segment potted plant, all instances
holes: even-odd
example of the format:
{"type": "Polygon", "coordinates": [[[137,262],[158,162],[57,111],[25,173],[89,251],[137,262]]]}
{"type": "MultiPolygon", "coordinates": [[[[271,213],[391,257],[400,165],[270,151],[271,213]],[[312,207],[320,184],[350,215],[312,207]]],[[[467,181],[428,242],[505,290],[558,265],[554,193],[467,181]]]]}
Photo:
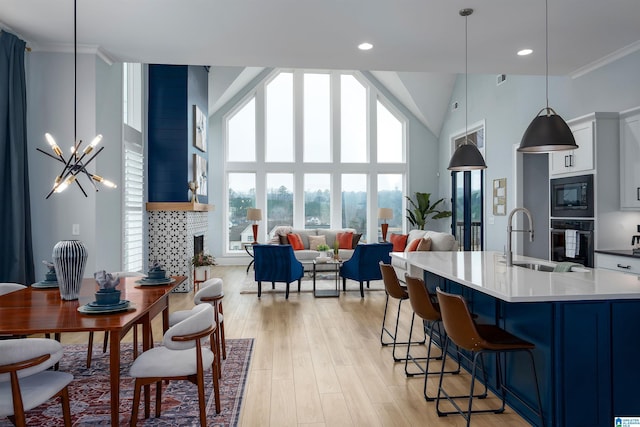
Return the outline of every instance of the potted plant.
{"type": "Polygon", "coordinates": [[[195,272],[195,280],[204,280],[205,274],[204,272],[206,271],[206,277],[211,278],[211,274],[210,267],[217,264],[213,255],[202,252],[201,253],[194,255],[191,260],[191,264],[194,268],[195,272]]]}
{"type": "Polygon", "coordinates": [[[326,244],[319,244],[316,249],[320,252],[324,254],[324,256],[331,257],[331,248],[326,244]]]}
{"type": "Polygon", "coordinates": [[[407,213],[406,217],[413,227],[423,230],[427,221],[430,219],[438,219],[450,217],[453,212],[446,210],[437,210],[438,205],[444,201],[444,198],[438,200],[432,204],[430,202],[431,193],[427,193],[415,192],[415,201],[408,196],[405,196],[410,206],[406,209],[407,213]]]}
{"type": "Polygon", "coordinates": [[[337,238],[335,239],[333,246],[333,256],[335,260],[339,260],[339,242],[337,238]]]}

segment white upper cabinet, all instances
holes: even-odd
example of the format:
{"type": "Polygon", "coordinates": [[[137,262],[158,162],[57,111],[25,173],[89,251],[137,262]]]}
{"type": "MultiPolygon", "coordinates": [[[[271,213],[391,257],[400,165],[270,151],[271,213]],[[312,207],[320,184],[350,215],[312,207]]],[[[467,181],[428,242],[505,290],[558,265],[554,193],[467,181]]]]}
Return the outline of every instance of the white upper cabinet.
{"type": "Polygon", "coordinates": [[[640,210],[640,108],[637,108],[620,113],[620,195],[621,209],[626,210],[640,210]]]}
{"type": "Polygon", "coordinates": [[[589,171],[594,169],[594,121],[592,115],[591,118],[581,121],[572,121],[568,122],[577,144],[579,148],[574,150],[567,150],[554,152],[549,156],[550,160],[550,175],[571,174],[575,172],[589,171]]]}

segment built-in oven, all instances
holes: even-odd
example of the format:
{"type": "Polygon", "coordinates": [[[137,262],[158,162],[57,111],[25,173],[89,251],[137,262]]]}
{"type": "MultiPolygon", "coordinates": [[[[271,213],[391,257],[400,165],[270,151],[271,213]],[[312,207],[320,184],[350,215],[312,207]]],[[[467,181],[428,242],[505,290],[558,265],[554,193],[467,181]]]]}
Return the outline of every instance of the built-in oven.
{"type": "Polygon", "coordinates": [[[550,181],[550,192],[551,198],[550,202],[551,208],[551,217],[569,217],[590,218],[594,218],[594,199],[593,174],[552,179],[550,181]]]}
{"type": "Polygon", "coordinates": [[[551,260],[558,262],[568,261],[578,263],[588,267],[594,267],[594,220],[589,220],[551,219],[550,239],[551,253],[551,260]]]}

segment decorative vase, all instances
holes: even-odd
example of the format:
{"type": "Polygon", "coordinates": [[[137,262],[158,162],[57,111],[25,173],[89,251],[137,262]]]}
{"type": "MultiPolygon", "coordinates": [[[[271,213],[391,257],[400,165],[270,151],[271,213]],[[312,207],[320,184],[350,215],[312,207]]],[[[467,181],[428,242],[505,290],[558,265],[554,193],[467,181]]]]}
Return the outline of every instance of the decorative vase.
{"type": "Polygon", "coordinates": [[[64,240],[59,242],[54,246],[52,255],[61,296],[63,300],[76,300],[78,297],[88,256],[86,248],[82,242],[78,240],[64,240]]]}

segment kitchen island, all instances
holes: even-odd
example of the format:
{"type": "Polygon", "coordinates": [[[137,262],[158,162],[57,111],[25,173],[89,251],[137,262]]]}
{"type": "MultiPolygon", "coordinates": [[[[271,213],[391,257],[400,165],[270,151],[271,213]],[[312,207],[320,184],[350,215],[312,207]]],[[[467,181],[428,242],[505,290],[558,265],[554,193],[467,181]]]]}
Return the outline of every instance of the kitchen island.
{"type": "MultiPolygon", "coordinates": [[[[435,293],[435,287],[463,295],[480,323],[493,323],[536,345],[534,355],[540,386],[546,426],[612,426],[614,416],[640,416],[640,363],[640,280],[635,276],[612,271],[577,267],[570,272],[552,272],[555,263],[531,258],[514,256],[514,263],[528,266],[507,266],[500,252],[428,252],[392,253],[397,262],[406,262],[408,271],[414,276],[423,277],[430,290],[435,293]]],[[[527,359],[515,354],[510,356],[506,382],[525,401],[535,405],[535,391],[527,359]]],[[[514,399],[507,398],[508,404],[529,421],[535,424],[539,421],[514,399]]],[[[496,389],[495,359],[488,360],[489,388],[496,389]]]]}

